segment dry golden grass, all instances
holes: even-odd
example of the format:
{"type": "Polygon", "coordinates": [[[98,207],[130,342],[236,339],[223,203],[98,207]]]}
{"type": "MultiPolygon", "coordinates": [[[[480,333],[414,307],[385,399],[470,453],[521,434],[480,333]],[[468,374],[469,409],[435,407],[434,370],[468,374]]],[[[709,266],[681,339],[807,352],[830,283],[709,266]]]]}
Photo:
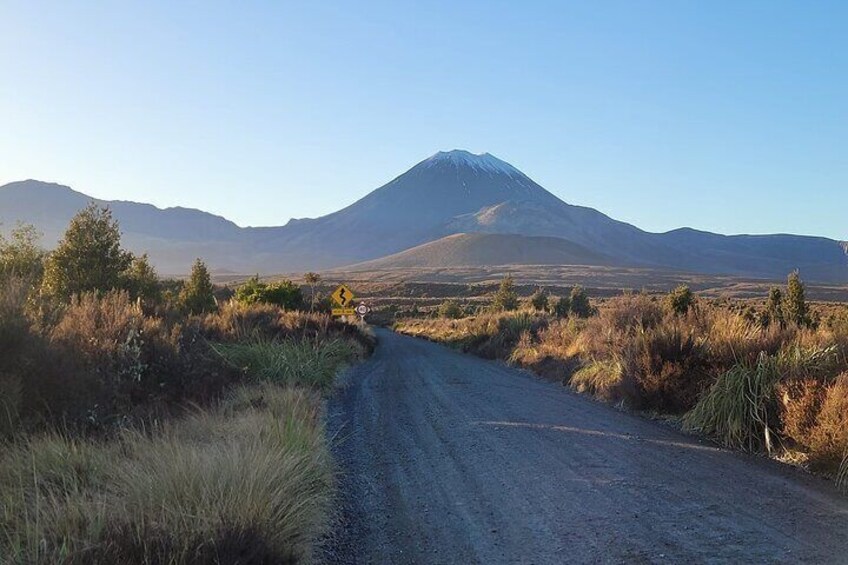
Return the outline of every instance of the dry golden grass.
{"type": "Polygon", "coordinates": [[[713,301],[700,298],[687,314],[675,315],[661,297],[632,293],[596,302],[598,314],[585,320],[573,318],[556,319],[548,315],[526,312],[492,313],[455,320],[429,318],[397,321],[397,330],[451,344],[482,356],[503,359],[565,382],[574,389],[608,401],[667,414],[685,415],[686,424],[731,446],[755,451],[789,449],[826,473],[848,475],[843,460],[848,449],[848,377],[840,375],[848,369],[848,323],[843,323],[843,308],[836,305],[816,306],[815,315],[822,322],[813,328],[774,324],[763,327],[755,306],[726,300],[713,301]]]}
{"type": "Polygon", "coordinates": [[[308,559],[314,541],[327,528],[334,472],[325,441],[320,414],[320,400],[313,392],[267,386],[237,389],[217,407],[198,411],[183,420],[168,422],[153,430],[123,432],[115,441],[103,442],[54,434],[32,437],[4,447],[0,460],[0,562],[25,564],[52,563],[120,563],[287,562],[308,559]]]}

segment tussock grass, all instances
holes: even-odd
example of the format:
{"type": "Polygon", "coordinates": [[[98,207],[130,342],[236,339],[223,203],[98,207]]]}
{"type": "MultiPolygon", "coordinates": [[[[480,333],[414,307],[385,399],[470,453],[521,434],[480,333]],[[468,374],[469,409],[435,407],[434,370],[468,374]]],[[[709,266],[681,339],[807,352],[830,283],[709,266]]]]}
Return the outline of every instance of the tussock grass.
{"type": "Polygon", "coordinates": [[[297,341],[289,340],[281,341],[256,338],[242,343],[221,343],[212,345],[213,349],[233,366],[244,371],[250,378],[282,385],[304,385],[319,388],[327,388],[332,384],[334,376],[342,364],[349,362],[355,357],[356,351],[350,342],[337,339],[322,341],[297,341]]]}
{"type": "Polygon", "coordinates": [[[577,370],[571,378],[569,384],[571,388],[580,393],[586,393],[608,402],[618,402],[626,399],[627,395],[623,388],[624,375],[622,365],[613,359],[597,362],[593,362],[577,370]]]}
{"type": "Polygon", "coordinates": [[[692,410],[686,414],[683,421],[685,428],[715,437],[723,444],[729,447],[750,451],[760,451],[764,447],[770,450],[772,443],[772,433],[769,421],[770,405],[774,401],[773,390],[779,376],[774,360],[763,353],[756,364],[740,364],[720,376],[692,410]]]}
{"type": "Polygon", "coordinates": [[[800,375],[812,376],[824,373],[838,364],[837,350],[833,347],[805,349],[800,347],[791,347],[774,356],[762,352],[755,364],[740,363],[719,377],[691,411],[684,418],[684,427],[718,438],[724,445],[749,451],[772,451],[775,432],[779,427],[777,390],[776,386],[782,379],[800,375]]]}
{"type": "Polygon", "coordinates": [[[319,398],[309,391],[264,385],[239,389],[213,409],[199,410],[184,420],[166,423],[154,430],[124,432],[116,441],[99,442],[51,433],[4,446],[0,459],[0,554],[2,563],[110,563],[287,562],[308,559],[315,538],[325,530],[333,480],[333,469],[321,426],[319,398]]]}
{"type": "Polygon", "coordinates": [[[757,452],[767,451],[837,477],[848,488],[848,462],[844,462],[848,446],[848,326],[842,305],[817,305],[813,325],[771,322],[755,304],[721,300],[698,300],[686,312],[670,310],[668,302],[644,293],[629,293],[597,303],[597,313],[586,319],[556,317],[537,312],[486,313],[457,320],[431,318],[396,321],[396,330],[455,345],[481,356],[506,360],[568,384],[572,388],[602,400],[681,417],[685,428],[711,436],[729,447],[757,452]]]}

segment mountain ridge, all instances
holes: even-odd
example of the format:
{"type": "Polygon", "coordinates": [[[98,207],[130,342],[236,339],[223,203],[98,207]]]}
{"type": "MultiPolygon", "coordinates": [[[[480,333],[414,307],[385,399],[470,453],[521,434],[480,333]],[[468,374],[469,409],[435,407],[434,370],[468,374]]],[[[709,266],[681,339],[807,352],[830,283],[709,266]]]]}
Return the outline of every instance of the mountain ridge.
{"type": "MultiPolygon", "coordinates": [[[[110,206],[124,231],[127,247],[137,252],[146,250],[162,272],[184,272],[196,256],[204,257],[213,269],[268,273],[323,269],[354,265],[387,257],[457,234],[495,234],[558,239],[567,243],[535,240],[550,252],[537,257],[569,257],[566,249],[583,249],[618,266],[662,268],[694,272],[778,278],[797,268],[810,280],[848,283],[848,244],[822,237],[785,234],[751,235],[722,235],[686,227],[655,234],[612,218],[595,209],[565,203],[514,166],[488,153],[476,155],[459,149],[434,154],[348,206],[319,218],[292,218],[283,226],[241,227],[223,217],[187,207],[158,208],[141,202],[96,200],[61,184],[27,180],[0,186],[0,221],[7,225],[17,220],[33,223],[45,233],[48,244],[58,239],[73,214],[91,201],[110,206]]],[[[490,257],[490,244],[479,238],[472,241],[490,257]]],[[[502,245],[528,245],[527,240],[502,238],[502,245]]],[[[445,261],[455,261],[456,254],[445,257],[445,261]]]]}

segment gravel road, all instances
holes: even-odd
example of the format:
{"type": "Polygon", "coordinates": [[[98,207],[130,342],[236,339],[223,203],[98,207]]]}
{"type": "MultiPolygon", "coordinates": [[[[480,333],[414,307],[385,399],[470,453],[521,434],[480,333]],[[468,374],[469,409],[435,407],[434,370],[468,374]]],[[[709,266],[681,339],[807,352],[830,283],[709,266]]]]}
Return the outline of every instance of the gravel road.
{"type": "Polygon", "coordinates": [[[615,410],[505,365],[460,354],[433,343],[378,329],[380,343],[372,359],[350,371],[328,408],[328,428],[340,466],[343,509],[337,534],[326,551],[328,562],[348,563],[848,563],[848,501],[827,482],[765,459],[733,453],[684,435],[671,428],[615,410]]]}

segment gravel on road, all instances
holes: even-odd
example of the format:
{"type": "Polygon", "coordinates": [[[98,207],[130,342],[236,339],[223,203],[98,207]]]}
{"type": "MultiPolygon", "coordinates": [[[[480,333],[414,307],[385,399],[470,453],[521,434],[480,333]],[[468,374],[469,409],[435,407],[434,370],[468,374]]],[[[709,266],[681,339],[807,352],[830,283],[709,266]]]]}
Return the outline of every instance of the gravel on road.
{"type": "Polygon", "coordinates": [[[343,563],[848,563],[848,501],[826,481],[773,461],[728,451],[660,424],[612,408],[505,365],[465,355],[427,341],[377,329],[379,345],[371,360],[350,370],[328,406],[328,428],[340,473],[341,509],[337,531],[326,548],[326,561],[343,563]]]}

